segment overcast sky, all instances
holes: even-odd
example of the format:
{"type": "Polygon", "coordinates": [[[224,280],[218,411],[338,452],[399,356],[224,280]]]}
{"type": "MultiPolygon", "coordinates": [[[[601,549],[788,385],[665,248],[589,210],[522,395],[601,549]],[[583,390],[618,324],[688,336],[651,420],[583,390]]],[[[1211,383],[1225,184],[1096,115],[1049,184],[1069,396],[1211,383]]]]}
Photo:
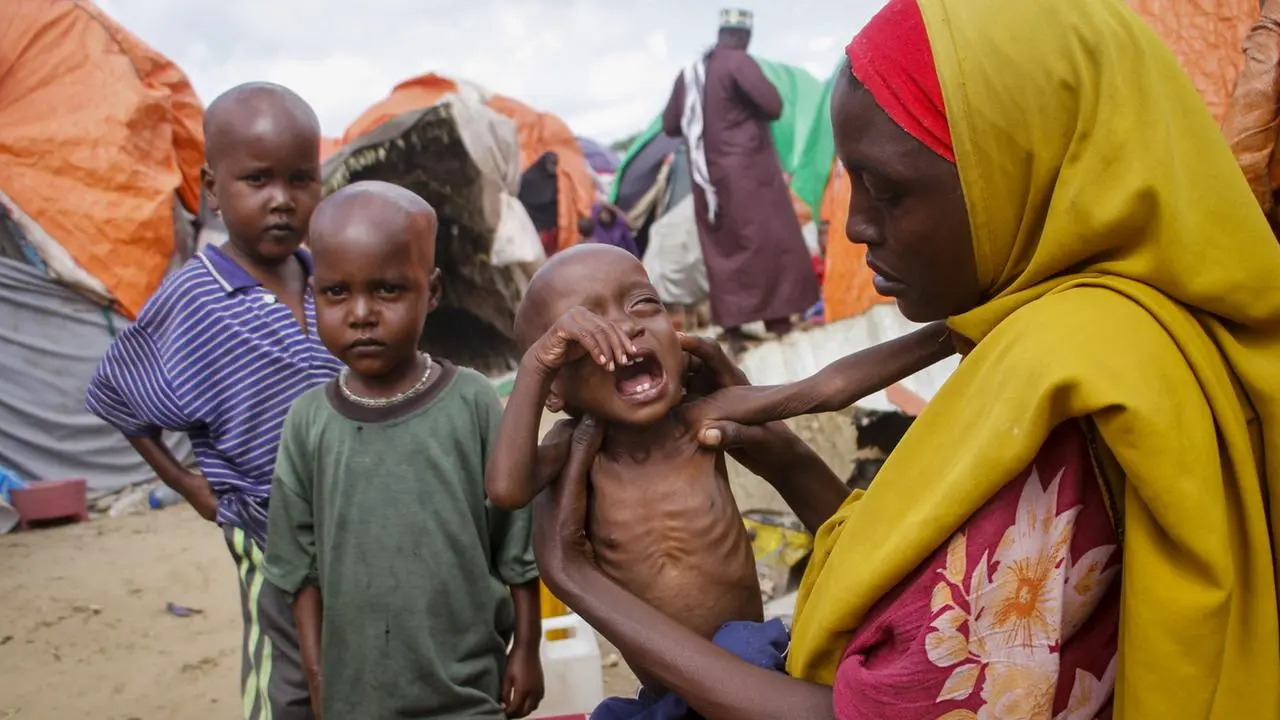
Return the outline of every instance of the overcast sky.
{"type": "MultiPolygon", "coordinates": [[[[348,124],[405,78],[432,71],[469,80],[561,116],[577,133],[610,142],[641,129],[661,110],[677,71],[714,40],[720,3],[712,0],[291,0],[98,0],[98,4],[118,21],[183,67],[205,104],[227,88],[248,80],[274,81],[295,89],[315,107],[327,135],[341,135],[348,124]]],[[[823,80],[832,72],[849,37],[870,18],[885,0],[749,0],[737,5],[756,12],[753,54],[805,67],[823,80]]]]}

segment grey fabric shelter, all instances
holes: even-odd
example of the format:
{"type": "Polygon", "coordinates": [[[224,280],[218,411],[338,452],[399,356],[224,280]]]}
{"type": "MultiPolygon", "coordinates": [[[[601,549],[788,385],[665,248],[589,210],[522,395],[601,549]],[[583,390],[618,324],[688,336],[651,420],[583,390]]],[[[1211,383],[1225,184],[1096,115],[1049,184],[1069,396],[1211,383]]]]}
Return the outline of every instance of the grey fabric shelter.
{"type": "MultiPolygon", "coordinates": [[[[121,434],[88,412],[84,404],[85,389],[115,333],[128,326],[129,321],[53,281],[28,264],[0,258],[0,462],[30,480],[85,478],[92,492],[105,492],[150,479],[154,475],[121,434]]],[[[192,453],[185,436],[165,436],[177,458],[189,461],[192,453]]]]}

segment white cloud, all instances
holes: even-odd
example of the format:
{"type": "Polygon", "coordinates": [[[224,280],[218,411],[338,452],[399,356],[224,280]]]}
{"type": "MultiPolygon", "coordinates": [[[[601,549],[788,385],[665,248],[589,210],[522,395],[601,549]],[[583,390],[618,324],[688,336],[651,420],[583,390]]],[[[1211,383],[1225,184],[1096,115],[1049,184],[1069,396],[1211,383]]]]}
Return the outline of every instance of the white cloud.
{"type": "MultiPolygon", "coordinates": [[[[315,107],[327,135],[341,135],[350,122],[404,79],[429,72],[464,78],[561,116],[576,133],[610,141],[643,128],[661,110],[678,69],[714,41],[719,3],[697,0],[368,0],[362,3],[349,0],[218,0],[211,2],[160,0],[100,0],[99,5],[129,30],[180,64],[205,102],[242,81],[263,80],[278,82],[296,90],[315,107]]],[[[799,65],[824,78],[835,65],[845,40],[871,17],[884,0],[759,0],[743,4],[756,12],[756,28],[752,51],[769,59],[799,65]]]]}

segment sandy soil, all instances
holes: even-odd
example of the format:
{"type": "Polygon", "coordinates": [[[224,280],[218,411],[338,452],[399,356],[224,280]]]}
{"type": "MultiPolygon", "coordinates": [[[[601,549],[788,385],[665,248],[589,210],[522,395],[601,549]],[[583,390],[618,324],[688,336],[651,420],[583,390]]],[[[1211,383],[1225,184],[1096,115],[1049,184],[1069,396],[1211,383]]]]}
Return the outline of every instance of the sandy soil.
{"type": "MultiPolygon", "coordinates": [[[[240,623],[236,574],[220,532],[182,505],[164,510],[0,537],[0,720],[234,720],[238,719],[240,623]],[[174,617],[165,610],[168,602],[203,611],[187,618],[174,617]]],[[[843,477],[851,467],[855,433],[846,412],[800,418],[788,423],[843,477]]],[[[731,461],[730,478],[740,509],[786,509],[774,489],[731,461]]],[[[606,695],[633,695],[638,683],[612,647],[600,637],[606,695]]],[[[542,420],[543,433],[556,418],[548,414],[542,420]]]]}
{"type": "MultiPolygon", "coordinates": [[[[220,532],[184,507],[0,537],[0,720],[234,720],[241,717],[238,704],[240,619],[235,571],[220,532]],[[203,611],[188,618],[175,617],[165,610],[169,602],[203,611]]],[[[623,663],[605,669],[607,694],[634,693],[635,681],[623,663]]],[[[602,658],[614,654],[602,643],[602,658]]]]}

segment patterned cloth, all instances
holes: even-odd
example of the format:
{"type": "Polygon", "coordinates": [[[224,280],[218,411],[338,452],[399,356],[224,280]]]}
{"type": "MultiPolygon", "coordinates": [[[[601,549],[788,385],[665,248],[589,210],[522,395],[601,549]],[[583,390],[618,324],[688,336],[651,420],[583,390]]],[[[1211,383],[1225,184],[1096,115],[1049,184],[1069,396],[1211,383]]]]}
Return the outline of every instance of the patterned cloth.
{"type": "Polygon", "coordinates": [[[1031,467],[991,499],[957,534],[875,607],[853,636],[837,672],[833,699],[839,720],[911,718],[1083,720],[1110,716],[1116,669],[1121,553],[1109,502],[1092,463],[1086,436],[1076,422],[1067,422],[1052,433],[1031,467]]]}

